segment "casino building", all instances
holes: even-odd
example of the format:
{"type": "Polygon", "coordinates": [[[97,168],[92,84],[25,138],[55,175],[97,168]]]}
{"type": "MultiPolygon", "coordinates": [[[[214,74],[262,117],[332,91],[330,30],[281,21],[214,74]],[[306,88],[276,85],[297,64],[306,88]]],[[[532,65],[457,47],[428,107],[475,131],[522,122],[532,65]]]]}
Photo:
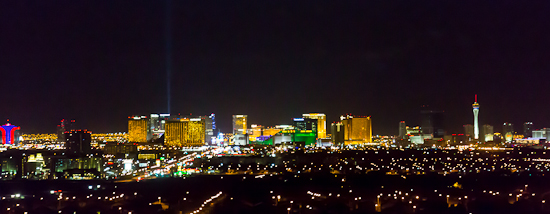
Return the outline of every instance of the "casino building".
{"type": "Polygon", "coordinates": [[[19,133],[20,127],[12,125],[13,124],[7,123],[4,125],[0,126],[0,130],[2,135],[2,144],[15,145],[17,145],[19,142],[19,133]]]}

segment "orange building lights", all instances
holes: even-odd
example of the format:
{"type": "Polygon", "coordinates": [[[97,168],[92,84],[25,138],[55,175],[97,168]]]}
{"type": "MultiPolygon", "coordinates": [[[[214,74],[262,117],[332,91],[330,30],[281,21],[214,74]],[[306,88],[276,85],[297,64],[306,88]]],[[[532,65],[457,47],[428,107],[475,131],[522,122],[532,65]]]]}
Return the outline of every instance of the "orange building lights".
{"type": "Polygon", "coordinates": [[[128,121],[128,138],[129,142],[134,142],[143,143],[147,142],[148,138],[148,120],[143,116],[139,117],[138,116],[134,117],[130,117],[128,121]]]}
{"type": "Polygon", "coordinates": [[[205,143],[205,121],[199,118],[190,119],[186,118],[182,119],[177,119],[167,120],[165,124],[165,140],[164,142],[165,146],[186,147],[190,147],[203,146],[205,143]]]}
{"type": "Polygon", "coordinates": [[[344,127],[344,143],[347,145],[363,144],[368,143],[372,143],[372,131],[371,120],[370,116],[364,117],[360,117],[349,115],[341,116],[342,123],[344,127]]]}
{"type": "Polygon", "coordinates": [[[303,114],[303,118],[308,119],[316,119],[317,121],[317,138],[325,138],[327,137],[326,126],[326,115],[322,113],[311,113],[307,114],[303,114]]]}

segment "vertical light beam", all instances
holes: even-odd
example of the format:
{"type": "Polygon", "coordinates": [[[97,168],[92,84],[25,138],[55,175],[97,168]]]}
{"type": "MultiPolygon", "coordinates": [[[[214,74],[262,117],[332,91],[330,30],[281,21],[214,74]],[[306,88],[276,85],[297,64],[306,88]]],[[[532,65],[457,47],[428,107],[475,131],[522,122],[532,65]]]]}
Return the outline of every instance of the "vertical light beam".
{"type": "Polygon", "coordinates": [[[172,46],[171,23],[171,0],[166,0],[165,15],[165,39],[166,69],[166,75],[167,97],[167,113],[170,114],[171,112],[171,80],[172,58],[172,46]]]}

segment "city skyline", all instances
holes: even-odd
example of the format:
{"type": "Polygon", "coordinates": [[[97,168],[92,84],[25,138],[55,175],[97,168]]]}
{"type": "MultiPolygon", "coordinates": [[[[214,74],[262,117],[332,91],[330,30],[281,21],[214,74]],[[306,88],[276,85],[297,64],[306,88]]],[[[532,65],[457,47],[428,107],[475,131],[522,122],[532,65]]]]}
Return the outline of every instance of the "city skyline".
{"type": "Polygon", "coordinates": [[[0,213],[37,214],[176,214],[325,214],[392,213],[407,214],[550,213],[550,185],[550,117],[547,80],[550,75],[550,2],[429,0],[297,1],[115,1],[97,0],[93,1],[0,1],[0,85],[4,90],[0,114],[0,213]]]}
{"type": "Polygon", "coordinates": [[[13,91],[3,95],[8,104],[0,106],[0,120],[10,119],[26,132],[39,133],[55,133],[53,125],[63,118],[76,119],[81,126],[97,132],[125,131],[127,115],[167,111],[167,84],[171,83],[171,113],[206,115],[215,112],[219,119],[218,128],[227,133],[231,128],[231,115],[236,113],[249,114],[251,124],[285,124],[291,117],[298,117],[304,112],[324,112],[329,123],[346,113],[372,116],[373,133],[396,134],[395,124],[403,120],[420,125],[420,106],[429,105],[445,111],[447,132],[459,132],[463,124],[471,123],[471,94],[482,96],[483,112],[479,117],[480,124],[491,124],[497,127],[505,121],[520,125],[529,120],[538,128],[550,126],[550,113],[544,108],[549,102],[536,94],[546,91],[544,84],[532,84],[535,77],[545,78],[550,67],[546,61],[550,19],[541,5],[477,3],[475,8],[455,1],[415,3],[405,1],[344,3],[307,2],[286,4],[278,4],[258,2],[243,4],[237,2],[214,4],[203,3],[173,2],[170,12],[171,81],[166,80],[166,64],[165,5],[157,2],[125,4],[105,2],[32,5],[2,2],[0,11],[4,18],[3,29],[9,33],[0,35],[0,69],[5,80],[3,87],[13,91]],[[57,11],[43,14],[34,11],[57,11]],[[529,85],[528,90],[520,86],[529,85]]]}
{"type": "Polygon", "coordinates": [[[332,1],[307,0],[301,1],[114,1],[96,0],[59,2],[45,1],[0,1],[0,84],[4,90],[0,113],[0,212],[12,214],[169,214],[325,214],[392,213],[407,214],[550,213],[550,185],[550,117],[547,80],[550,76],[550,2],[436,0],[332,1]]]}
{"type": "MultiPolygon", "coordinates": [[[[444,129],[457,130],[453,132],[448,132],[445,130],[445,135],[448,135],[460,133],[468,134],[468,131],[464,131],[464,126],[472,126],[472,136],[479,135],[479,139],[481,142],[481,135],[480,128],[476,129],[476,125],[479,127],[487,125],[493,126],[497,125],[495,124],[479,123],[479,125],[475,124],[478,122],[478,116],[476,113],[476,107],[478,110],[479,106],[477,102],[477,93],[475,96],[475,101],[473,105],[474,109],[474,125],[469,124],[463,125],[458,125],[459,128],[455,127],[449,128],[444,126],[444,129]]],[[[210,115],[195,115],[191,114],[187,115],[177,114],[170,116],[170,114],[161,114],[168,118],[183,118],[194,117],[201,118],[212,117],[213,113],[210,115]]],[[[246,122],[248,128],[251,128],[251,125],[257,125],[269,127],[279,125],[288,125],[293,123],[293,117],[285,123],[275,124],[267,124],[246,122]]],[[[394,133],[385,134],[373,133],[373,135],[377,135],[400,136],[400,128],[393,130],[394,133]]],[[[148,116],[140,116],[132,115],[134,116],[129,116],[127,121],[131,123],[132,119],[144,119],[149,120],[148,116]]],[[[127,123],[126,125],[126,129],[121,131],[119,130],[112,130],[101,132],[95,132],[98,133],[126,132],[130,131],[127,123]]],[[[73,130],[80,129],[90,129],[85,127],[75,125],[75,120],[71,120],[71,126],[73,130]]],[[[529,122],[519,123],[522,124],[529,123],[531,128],[529,129],[539,130],[547,127],[539,126],[533,126],[533,122],[529,122]]],[[[418,124],[424,123],[424,118],[417,120],[420,122],[413,124],[407,124],[407,126],[415,126],[424,127],[418,124]]],[[[242,116],[244,115],[232,115],[233,119],[233,129],[225,133],[230,133],[235,132],[234,127],[235,120],[235,116],[242,116]]],[[[425,108],[428,106],[422,106],[423,110],[419,112],[419,117],[423,117],[426,112],[425,108]]],[[[428,112],[438,112],[438,114],[444,114],[445,111],[435,111],[431,110],[428,112]]],[[[315,115],[319,114],[326,118],[325,114],[318,112],[311,114],[315,115]]],[[[522,133],[522,131],[515,130],[514,133],[520,134],[524,134],[524,129],[522,133]]],[[[22,132],[24,133],[31,134],[42,133],[42,132],[22,132]]],[[[151,113],[150,112],[151,116],[155,116],[159,117],[157,113],[151,113]]],[[[211,131],[218,132],[216,131],[225,132],[219,129],[213,130],[211,131]]],[[[61,119],[61,123],[62,125],[66,119],[61,119]]],[[[504,122],[504,124],[515,124],[508,122],[504,122]]],[[[56,130],[59,134],[59,124],[56,130]]],[[[337,117],[341,117],[346,114],[342,114],[337,117]]],[[[500,131],[504,132],[504,130],[497,130],[496,132],[500,131]]],[[[400,124],[406,121],[399,121],[400,124]]],[[[302,114],[309,116],[310,114],[306,114],[302,114]]],[[[244,117],[248,118],[246,114],[244,117]]],[[[43,132],[44,133],[51,133],[49,132],[43,132]]],[[[337,122],[336,120],[331,122],[337,122]]],[[[142,129],[148,129],[147,127],[142,129]]],[[[441,118],[437,120],[442,120],[441,118]]],[[[9,119],[6,120],[9,122],[9,119]]]]}

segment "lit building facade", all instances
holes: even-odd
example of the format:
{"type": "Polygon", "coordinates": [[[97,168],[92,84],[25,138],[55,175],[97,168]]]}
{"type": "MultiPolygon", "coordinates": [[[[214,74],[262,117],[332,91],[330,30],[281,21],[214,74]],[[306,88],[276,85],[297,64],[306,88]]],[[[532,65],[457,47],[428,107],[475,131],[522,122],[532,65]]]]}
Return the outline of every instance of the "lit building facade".
{"type": "Polygon", "coordinates": [[[151,139],[151,133],[149,127],[149,121],[146,116],[132,116],[134,117],[129,117],[128,124],[128,138],[129,142],[145,143],[146,142],[150,139],[151,139]]]}
{"type": "Polygon", "coordinates": [[[248,132],[249,141],[256,141],[258,137],[262,136],[263,130],[264,127],[260,125],[252,124],[251,127],[248,132]]]}
{"type": "MultiPolygon", "coordinates": [[[[277,127],[273,127],[263,128],[262,133],[263,136],[272,136],[286,129],[284,127],[276,126],[277,127]]],[[[292,129],[291,127],[290,129],[292,129]]]]}
{"type": "Polygon", "coordinates": [[[184,147],[196,147],[205,145],[205,121],[200,118],[184,118],[180,119],[171,119],[166,121],[165,128],[165,135],[164,144],[165,146],[184,147]]]}
{"type": "Polygon", "coordinates": [[[215,131],[216,128],[214,127],[216,126],[215,121],[215,114],[212,113],[211,115],[201,117],[202,120],[204,120],[205,128],[205,142],[207,142],[209,144],[213,143],[215,138],[216,138],[215,131]]]}
{"type": "Polygon", "coordinates": [[[423,127],[418,126],[408,127],[410,126],[405,126],[405,131],[404,129],[405,134],[404,139],[408,139],[409,141],[410,142],[416,144],[424,144],[425,140],[429,140],[433,139],[433,133],[431,134],[425,134],[423,128],[423,127]]]}
{"type": "Polygon", "coordinates": [[[487,125],[483,125],[483,133],[485,142],[489,142],[494,141],[494,127],[486,124],[487,125]]]}
{"type": "Polygon", "coordinates": [[[409,136],[414,135],[412,136],[417,135],[422,135],[423,133],[422,128],[419,126],[412,127],[406,126],[406,135],[409,136]]]}
{"type": "Polygon", "coordinates": [[[57,176],[61,176],[69,180],[98,179],[103,177],[103,161],[101,157],[83,157],[79,158],[66,158],[56,159],[52,160],[52,164],[54,168],[53,174],[57,176]]]}
{"type": "Polygon", "coordinates": [[[399,124],[399,137],[404,138],[407,136],[407,127],[405,121],[401,121],[399,124]]]}
{"type": "Polygon", "coordinates": [[[513,125],[514,124],[505,122],[503,125],[503,132],[502,130],[503,139],[507,142],[511,142],[513,140],[514,130],[513,125]]]}
{"type": "Polygon", "coordinates": [[[293,121],[293,125],[295,130],[298,131],[310,131],[311,133],[315,133],[316,136],[318,132],[318,128],[317,126],[318,124],[317,119],[299,118],[294,118],[293,121]]]}
{"type": "Polygon", "coordinates": [[[19,141],[19,133],[20,127],[12,125],[13,124],[7,123],[4,125],[0,126],[0,130],[2,135],[2,144],[13,145],[17,145],[19,141]]]}
{"type": "Polygon", "coordinates": [[[165,129],[165,121],[170,118],[170,114],[150,114],[149,124],[149,132],[152,139],[157,139],[161,137],[164,133],[165,129]]]}
{"type": "Polygon", "coordinates": [[[347,145],[354,145],[361,144],[372,143],[372,125],[370,116],[357,116],[347,115],[345,116],[341,116],[341,121],[344,127],[344,143],[347,145]]]}
{"type": "Polygon", "coordinates": [[[326,123],[326,115],[322,113],[310,113],[308,114],[304,114],[302,115],[304,119],[312,119],[316,120],[317,124],[316,126],[317,130],[317,138],[326,138],[327,134],[326,128],[327,130],[326,123]]]}
{"type": "Polygon", "coordinates": [[[111,142],[107,142],[104,147],[102,151],[106,154],[109,154],[114,156],[117,158],[137,158],[138,151],[137,148],[137,144],[135,143],[123,143],[111,142]]]}
{"type": "Polygon", "coordinates": [[[549,140],[548,138],[550,135],[550,128],[545,128],[538,130],[533,130],[532,132],[532,136],[533,134],[532,138],[540,138],[538,139],[544,138],[548,141],[549,140]]]}
{"type": "Polygon", "coordinates": [[[236,145],[240,146],[249,144],[248,134],[237,134],[232,136],[234,137],[231,140],[230,146],[231,145],[236,145]]]}
{"type": "Polygon", "coordinates": [[[246,134],[247,132],[247,123],[248,123],[247,119],[247,115],[233,115],[233,134],[246,134]]]}

